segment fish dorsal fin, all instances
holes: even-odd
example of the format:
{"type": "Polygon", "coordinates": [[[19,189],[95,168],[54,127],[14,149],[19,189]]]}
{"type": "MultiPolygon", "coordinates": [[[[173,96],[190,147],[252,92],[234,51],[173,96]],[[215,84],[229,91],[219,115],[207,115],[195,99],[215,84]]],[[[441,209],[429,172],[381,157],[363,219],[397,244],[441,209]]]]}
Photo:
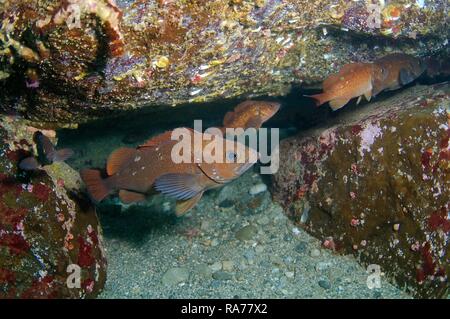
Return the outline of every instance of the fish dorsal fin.
{"type": "Polygon", "coordinates": [[[239,113],[244,111],[257,102],[251,100],[247,100],[247,101],[242,102],[235,107],[235,113],[239,113]]]}
{"type": "Polygon", "coordinates": [[[199,202],[203,194],[203,192],[199,193],[193,197],[187,200],[181,201],[177,201],[176,206],[176,216],[180,217],[187,213],[190,210],[199,202]]]}
{"type": "Polygon", "coordinates": [[[130,191],[126,190],[120,190],[119,193],[119,197],[121,201],[125,204],[130,204],[132,203],[145,201],[146,198],[144,194],[130,191]]]}
{"type": "Polygon", "coordinates": [[[131,148],[127,148],[123,147],[125,148],[120,148],[114,151],[109,157],[107,161],[107,167],[106,169],[109,176],[113,175],[118,172],[123,165],[127,163],[131,158],[135,156],[136,152],[136,150],[131,148]]]}
{"type": "Polygon", "coordinates": [[[166,174],[161,176],[156,179],[154,184],[154,188],[164,194],[175,198],[179,200],[186,200],[191,198],[195,196],[200,192],[201,192],[205,189],[201,184],[200,179],[198,175],[190,174],[166,174]]]}
{"type": "Polygon", "coordinates": [[[373,89],[369,90],[364,93],[364,98],[365,96],[366,100],[370,102],[372,95],[372,90],[373,89]]]}
{"type": "Polygon", "coordinates": [[[331,108],[335,111],[341,108],[346,105],[349,101],[349,99],[343,98],[341,99],[335,99],[329,102],[331,108]]]}
{"type": "Polygon", "coordinates": [[[231,126],[235,118],[235,113],[231,111],[229,112],[227,112],[225,116],[223,122],[223,126],[226,128],[231,126]]]}
{"type": "Polygon", "coordinates": [[[171,137],[172,131],[167,131],[154,137],[147,141],[143,144],[138,146],[138,148],[152,147],[156,147],[160,145],[160,144],[171,140],[171,137]]]}

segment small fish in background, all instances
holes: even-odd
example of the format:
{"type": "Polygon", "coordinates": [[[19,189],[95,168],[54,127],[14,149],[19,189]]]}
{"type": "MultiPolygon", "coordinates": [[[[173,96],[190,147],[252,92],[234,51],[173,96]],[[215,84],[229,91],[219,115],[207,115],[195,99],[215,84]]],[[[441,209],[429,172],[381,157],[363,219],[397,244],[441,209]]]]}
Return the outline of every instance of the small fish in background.
{"type": "Polygon", "coordinates": [[[316,100],[316,105],[319,106],[327,102],[329,102],[331,108],[335,111],[343,107],[352,99],[358,97],[358,104],[364,95],[369,102],[371,100],[373,87],[372,83],[373,79],[373,74],[377,72],[378,67],[370,63],[351,63],[343,66],[341,70],[336,74],[330,75],[323,83],[323,93],[315,95],[309,96],[316,100]]]}
{"type": "Polygon", "coordinates": [[[228,112],[225,116],[223,122],[222,132],[225,134],[226,128],[243,128],[244,130],[250,128],[254,128],[258,129],[267,121],[277,113],[280,108],[280,103],[274,102],[258,101],[254,101],[251,100],[240,103],[233,111],[228,112]]]}
{"type": "Polygon", "coordinates": [[[426,69],[426,64],[421,61],[422,60],[413,56],[401,53],[394,53],[383,57],[373,62],[374,64],[382,69],[382,76],[374,76],[374,82],[373,84],[374,88],[373,95],[376,95],[381,92],[386,90],[389,91],[398,89],[414,81],[424,73],[426,69]]]}
{"type": "Polygon", "coordinates": [[[62,162],[70,158],[74,154],[72,150],[68,148],[57,150],[54,146],[50,139],[46,136],[40,131],[36,131],[33,136],[33,139],[36,144],[38,155],[37,153],[37,157],[29,157],[24,159],[19,163],[19,167],[23,170],[31,171],[39,169],[43,166],[50,165],[55,162],[62,162]]]}
{"type": "Polygon", "coordinates": [[[149,194],[154,190],[177,199],[176,212],[177,216],[183,215],[197,204],[206,190],[219,187],[237,178],[254,165],[258,158],[258,152],[237,142],[225,139],[221,137],[198,132],[191,129],[186,129],[191,139],[191,146],[193,150],[190,163],[174,163],[171,157],[173,147],[179,142],[171,139],[172,132],[170,131],[151,139],[143,145],[136,148],[119,148],[110,155],[107,161],[106,169],[107,177],[103,179],[99,170],[83,169],[80,173],[90,196],[97,204],[109,195],[117,192],[121,201],[126,204],[144,201],[149,194]],[[196,159],[202,154],[196,154],[195,150],[202,150],[207,147],[211,147],[211,143],[218,147],[223,143],[225,149],[222,163],[196,163],[196,159]],[[195,138],[195,134],[201,134],[195,138]]]}

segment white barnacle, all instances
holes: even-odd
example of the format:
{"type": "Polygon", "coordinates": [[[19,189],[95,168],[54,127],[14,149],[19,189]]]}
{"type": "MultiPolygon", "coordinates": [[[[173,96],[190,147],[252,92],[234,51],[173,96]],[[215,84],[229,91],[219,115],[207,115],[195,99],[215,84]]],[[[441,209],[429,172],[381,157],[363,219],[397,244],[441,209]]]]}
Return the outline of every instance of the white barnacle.
{"type": "Polygon", "coordinates": [[[137,162],[141,160],[141,157],[140,156],[136,156],[134,160],[134,162],[137,162]]]}
{"type": "Polygon", "coordinates": [[[190,97],[191,96],[194,96],[200,93],[203,89],[201,88],[199,89],[193,90],[189,92],[190,97]]]}

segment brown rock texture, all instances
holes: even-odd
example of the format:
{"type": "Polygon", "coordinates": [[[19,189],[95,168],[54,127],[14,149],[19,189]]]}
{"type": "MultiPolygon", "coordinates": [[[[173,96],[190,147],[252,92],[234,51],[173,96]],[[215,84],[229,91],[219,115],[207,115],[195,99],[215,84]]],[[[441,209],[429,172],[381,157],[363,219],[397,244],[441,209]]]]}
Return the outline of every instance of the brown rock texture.
{"type": "Polygon", "coordinates": [[[106,261],[102,241],[102,233],[94,208],[86,201],[78,197],[76,190],[79,185],[79,175],[64,163],[54,164],[38,171],[30,173],[19,171],[17,165],[21,159],[32,154],[32,129],[22,121],[1,116],[0,121],[0,298],[94,298],[103,288],[106,278],[106,261]],[[75,277],[68,277],[79,270],[79,287],[75,277]]]}
{"type": "Polygon", "coordinates": [[[449,85],[424,87],[416,86],[383,101],[370,103],[352,113],[346,113],[329,126],[312,130],[281,142],[280,159],[283,164],[279,171],[273,178],[273,192],[275,199],[284,205],[286,212],[309,232],[322,240],[325,247],[340,253],[355,255],[362,263],[379,265],[388,278],[418,297],[443,297],[448,296],[450,268],[450,145],[450,114],[449,85]]]}
{"type": "Polygon", "coordinates": [[[394,50],[420,56],[426,56],[448,49],[448,2],[444,0],[428,0],[422,6],[420,1],[406,0],[368,3],[332,0],[262,0],[258,1],[238,0],[118,0],[115,4],[114,0],[2,0],[0,4],[0,110],[24,115],[36,121],[64,125],[83,122],[119,111],[159,105],[168,106],[238,97],[264,95],[279,95],[287,92],[293,84],[319,82],[348,62],[371,61],[394,50]]]}

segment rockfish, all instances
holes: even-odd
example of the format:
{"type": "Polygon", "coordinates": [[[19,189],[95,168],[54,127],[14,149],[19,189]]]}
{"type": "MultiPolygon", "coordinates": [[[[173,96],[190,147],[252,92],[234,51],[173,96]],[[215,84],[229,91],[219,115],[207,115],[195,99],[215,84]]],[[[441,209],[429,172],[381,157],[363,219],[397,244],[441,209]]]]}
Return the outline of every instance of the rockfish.
{"type": "Polygon", "coordinates": [[[120,148],[112,153],[108,158],[106,168],[107,177],[103,179],[99,170],[85,169],[80,172],[83,180],[91,197],[95,202],[99,202],[112,193],[118,192],[119,197],[123,203],[141,202],[154,190],[177,199],[176,212],[179,217],[195,206],[206,190],[222,186],[238,177],[248,170],[258,159],[258,152],[238,142],[225,139],[221,136],[202,133],[186,128],[176,130],[185,133],[176,140],[172,140],[174,131],[170,131],[151,139],[143,145],[136,148],[120,148]],[[180,147],[182,141],[185,148],[180,147]],[[190,148],[190,152],[185,151],[190,148]],[[182,156],[185,160],[181,161],[182,156]]]}

